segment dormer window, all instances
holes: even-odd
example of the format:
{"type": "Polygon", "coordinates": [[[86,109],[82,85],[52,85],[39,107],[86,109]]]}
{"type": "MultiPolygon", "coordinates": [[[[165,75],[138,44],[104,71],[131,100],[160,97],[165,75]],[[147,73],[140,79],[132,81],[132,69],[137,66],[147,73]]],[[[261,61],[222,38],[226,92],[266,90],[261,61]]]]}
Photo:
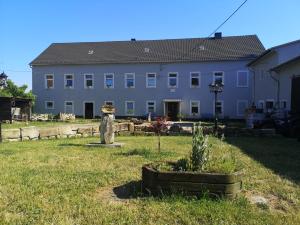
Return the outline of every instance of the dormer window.
{"type": "Polygon", "coordinates": [[[148,48],[144,48],[144,52],[147,53],[151,52],[150,51],[150,49],[148,48]]]}
{"type": "Polygon", "coordinates": [[[89,50],[88,53],[90,55],[92,55],[94,52],[94,50],[89,50]]]}

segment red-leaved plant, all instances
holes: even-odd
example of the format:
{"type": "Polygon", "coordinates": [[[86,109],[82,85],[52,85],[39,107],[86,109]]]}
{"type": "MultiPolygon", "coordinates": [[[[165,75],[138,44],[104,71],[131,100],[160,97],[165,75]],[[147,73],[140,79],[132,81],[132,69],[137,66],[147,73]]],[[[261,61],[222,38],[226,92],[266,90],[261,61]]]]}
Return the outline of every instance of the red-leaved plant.
{"type": "Polygon", "coordinates": [[[168,129],[168,123],[166,118],[162,118],[158,117],[154,123],[152,123],[151,127],[152,129],[155,133],[158,138],[158,150],[160,153],[161,148],[160,137],[162,133],[166,133],[168,129]]]}

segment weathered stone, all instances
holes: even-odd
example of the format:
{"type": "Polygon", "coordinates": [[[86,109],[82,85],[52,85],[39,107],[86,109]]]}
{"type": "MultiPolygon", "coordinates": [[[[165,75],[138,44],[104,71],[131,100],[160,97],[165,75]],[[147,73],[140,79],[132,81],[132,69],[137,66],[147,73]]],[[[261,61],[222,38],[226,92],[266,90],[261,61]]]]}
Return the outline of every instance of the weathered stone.
{"type": "Polygon", "coordinates": [[[5,139],[20,139],[20,129],[3,129],[2,132],[2,137],[3,141],[5,139]]]}
{"type": "Polygon", "coordinates": [[[21,139],[24,140],[34,139],[39,137],[39,129],[36,127],[33,126],[29,127],[25,127],[20,129],[21,135],[21,139]]]}
{"type": "Polygon", "coordinates": [[[130,133],[133,133],[134,131],[134,127],[135,129],[134,123],[129,123],[128,125],[128,129],[130,133]]]}
{"type": "Polygon", "coordinates": [[[59,134],[63,136],[66,135],[72,135],[76,134],[76,130],[75,132],[72,128],[72,126],[68,126],[70,125],[66,126],[60,126],[59,129],[59,134]]]}
{"type": "Polygon", "coordinates": [[[251,196],[250,201],[252,204],[262,205],[266,205],[268,204],[268,200],[262,196],[251,196]]]}
{"type": "Polygon", "coordinates": [[[15,139],[5,139],[9,142],[16,142],[22,140],[19,138],[15,139]]]}
{"type": "Polygon", "coordinates": [[[107,114],[103,116],[102,117],[100,131],[100,142],[103,144],[110,144],[114,143],[114,116],[111,114],[107,114]]]}
{"type": "Polygon", "coordinates": [[[77,131],[77,133],[87,136],[92,136],[92,134],[93,128],[90,126],[86,126],[88,127],[79,127],[77,131]]]}
{"type": "Polygon", "coordinates": [[[100,133],[100,129],[99,126],[93,126],[92,128],[92,132],[95,133],[100,133]]]}
{"type": "Polygon", "coordinates": [[[59,135],[59,131],[58,127],[49,127],[45,128],[39,128],[39,130],[40,138],[49,137],[53,136],[56,137],[59,135]]]}

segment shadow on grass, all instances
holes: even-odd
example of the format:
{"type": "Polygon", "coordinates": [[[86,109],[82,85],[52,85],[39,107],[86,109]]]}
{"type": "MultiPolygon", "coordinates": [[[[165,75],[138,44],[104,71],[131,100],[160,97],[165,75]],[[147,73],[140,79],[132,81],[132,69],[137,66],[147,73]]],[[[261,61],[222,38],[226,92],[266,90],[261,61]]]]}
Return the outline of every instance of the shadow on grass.
{"type": "Polygon", "coordinates": [[[265,166],[273,171],[277,174],[290,180],[296,183],[300,183],[300,143],[293,139],[283,138],[227,138],[226,142],[239,148],[245,153],[252,158],[265,166]]]}
{"type": "Polygon", "coordinates": [[[137,181],[131,181],[123,185],[118,186],[113,188],[113,191],[117,198],[118,197],[120,199],[131,199],[143,196],[142,191],[142,184],[141,180],[137,181]]]}
{"type": "Polygon", "coordinates": [[[64,147],[86,147],[85,144],[81,144],[69,143],[63,143],[65,144],[60,144],[57,146],[64,147]]]}
{"type": "Polygon", "coordinates": [[[126,157],[135,156],[140,156],[146,159],[154,159],[167,157],[172,156],[176,156],[176,154],[175,152],[163,151],[160,152],[151,150],[146,148],[143,148],[139,149],[135,149],[124,152],[113,153],[116,154],[114,155],[126,157]]]}

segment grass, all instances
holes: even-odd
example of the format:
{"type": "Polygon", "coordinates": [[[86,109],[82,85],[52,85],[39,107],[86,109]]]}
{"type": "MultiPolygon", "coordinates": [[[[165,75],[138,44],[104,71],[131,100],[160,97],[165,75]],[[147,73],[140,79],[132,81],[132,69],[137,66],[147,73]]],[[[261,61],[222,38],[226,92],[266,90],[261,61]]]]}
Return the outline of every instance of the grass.
{"type": "Polygon", "coordinates": [[[210,138],[213,148],[214,154],[221,156],[224,151],[229,150],[233,152],[244,167],[243,191],[239,197],[232,201],[222,199],[212,200],[207,198],[197,199],[178,196],[166,196],[161,198],[147,197],[140,197],[135,188],[128,196],[124,196],[118,192],[133,183],[138,186],[138,182],[141,178],[141,165],[155,161],[178,159],[188,154],[191,148],[191,137],[162,137],[162,153],[158,154],[156,150],[156,137],[118,137],[117,141],[127,143],[123,149],[110,149],[88,148],[83,145],[96,140],[95,138],[77,139],[71,139],[17,143],[1,143],[0,151],[0,224],[149,224],[276,224],[300,224],[300,166],[300,143],[292,139],[274,138],[236,138],[226,139],[226,144],[221,144],[218,139],[210,138]],[[262,195],[271,203],[263,207],[250,204],[247,198],[252,195],[262,195]],[[120,198],[112,197],[113,192],[120,198]]]}

